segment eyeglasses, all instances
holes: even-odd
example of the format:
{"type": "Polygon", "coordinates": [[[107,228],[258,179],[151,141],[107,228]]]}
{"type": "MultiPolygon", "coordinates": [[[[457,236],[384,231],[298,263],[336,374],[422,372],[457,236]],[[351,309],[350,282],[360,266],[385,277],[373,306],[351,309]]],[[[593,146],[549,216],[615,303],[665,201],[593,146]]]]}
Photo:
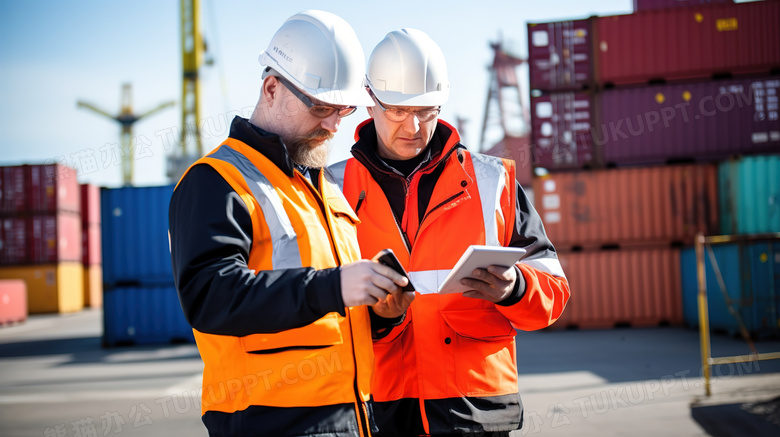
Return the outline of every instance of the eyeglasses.
{"type": "Polygon", "coordinates": [[[326,118],[330,116],[335,112],[338,112],[338,116],[342,118],[352,114],[356,111],[357,107],[353,106],[345,106],[339,107],[313,103],[310,98],[303,93],[281,76],[276,76],[277,80],[280,82],[298,98],[302,102],[307,106],[309,113],[319,118],[326,118]]]}
{"type": "Polygon", "coordinates": [[[384,113],[388,120],[395,122],[404,122],[410,115],[414,114],[417,119],[421,122],[429,122],[435,119],[441,111],[441,107],[426,108],[418,110],[412,111],[405,109],[395,107],[387,108],[372,94],[372,96],[384,113]]]}

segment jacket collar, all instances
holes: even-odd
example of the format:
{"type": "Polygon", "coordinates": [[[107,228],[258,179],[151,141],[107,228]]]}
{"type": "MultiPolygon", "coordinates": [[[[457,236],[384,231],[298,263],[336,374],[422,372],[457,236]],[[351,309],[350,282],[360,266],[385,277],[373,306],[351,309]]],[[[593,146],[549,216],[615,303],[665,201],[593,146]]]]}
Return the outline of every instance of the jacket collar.
{"type": "Polygon", "coordinates": [[[264,130],[250,123],[247,119],[237,116],[232,121],[229,136],[246,144],[261,153],[280,169],[289,177],[293,177],[294,173],[295,165],[288,153],[285,145],[279,136],[270,132],[264,130]]]}

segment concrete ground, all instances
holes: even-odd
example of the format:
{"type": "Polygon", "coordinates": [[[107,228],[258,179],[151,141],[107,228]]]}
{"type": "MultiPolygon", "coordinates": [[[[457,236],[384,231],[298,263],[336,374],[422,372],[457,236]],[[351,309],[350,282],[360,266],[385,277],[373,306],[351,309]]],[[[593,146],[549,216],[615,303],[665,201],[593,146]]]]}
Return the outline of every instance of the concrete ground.
{"type": "MultiPolygon", "coordinates": [[[[526,410],[524,430],[513,432],[515,436],[738,436],[780,435],[780,367],[780,360],[718,366],[713,370],[712,397],[705,397],[700,367],[698,332],[682,328],[668,328],[522,332],[517,336],[520,388],[526,410]]],[[[77,314],[33,316],[21,325],[0,327],[0,436],[81,437],[116,435],[171,436],[207,436],[200,420],[199,384],[202,364],[194,344],[101,348],[102,314],[97,310],[86,310],[77,314]]],[[[743,340],[715,335],[712,340],[713,356],[742,355],[750,352],[743,340]]],[[[755,343],[760,352],[780,351],[780,340],[755,343]]]]}

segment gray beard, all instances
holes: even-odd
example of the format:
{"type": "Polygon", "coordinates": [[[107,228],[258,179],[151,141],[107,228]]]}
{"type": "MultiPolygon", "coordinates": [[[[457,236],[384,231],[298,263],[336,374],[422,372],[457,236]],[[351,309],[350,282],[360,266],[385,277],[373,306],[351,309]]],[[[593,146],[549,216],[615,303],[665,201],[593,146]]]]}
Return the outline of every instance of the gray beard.
{"type": "Polygon", "coordinates": [[[330,150],[329,144],[330,139],[315,145],[315,143],[311,138],[305,137],[290,142],[287,145],[288,152],[293,162],[299,165],[312,168],[320,168],[326,166],[328,161],[330,150]]]}

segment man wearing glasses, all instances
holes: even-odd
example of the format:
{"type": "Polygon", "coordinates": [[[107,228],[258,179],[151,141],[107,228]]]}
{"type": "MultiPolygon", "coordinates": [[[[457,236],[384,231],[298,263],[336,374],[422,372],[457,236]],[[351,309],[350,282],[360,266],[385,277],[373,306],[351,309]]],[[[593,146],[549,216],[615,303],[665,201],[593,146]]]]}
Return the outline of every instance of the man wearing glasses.
{"type": "Polygon", "coordinates": [[[376,365],[372,391],[379,436],[439,435],[505,436],[522,426],[522,405],[518,391],[515,329],[532,330],[548,327],[561,315],[570,294],[568,283],[540,219],[515,179],[515,165],[513,161],[467,152],[454,128],[438,118],[441,107],[448,99],[449,85],[444,55],[436,43],[420,30],[402,29],[391,32],[374,48],[368,64],[367,84],[376,105],[367,109],[371,118],[358,126],[351,159],[331,167],[342,180],[344,193],[359,218],[358,239],[364,254],[391,247],[408,273],[418,295],[405,314],[394,318],[371,314],[376,365]],[[473,277],[461,281],[470,291],[441,295],[435,291],[469,245],[511,246],[524,248],[527,254],[512,267],[493,266],[473,271],[473,277]]]}
{"type": "Polygon", "coordinates": [[[363,85],[365,57],[353,30],[343,19],[324,11],[305,11],[290,18],[280,27],[259,59],[265,67],[260,98],[250,119],[235,117],[227,140],[188,169],[173,192],[169,213],[169,232],[174,275],[183,311],[192,326],[203,363],[202,419],[211,436],[323,435],[342,436],[370,436],[369,402],[373,357],[368,305],[373,305],[373,314],[390,319],[403,314],[411,298],[402,299],[401,287],[409,281],[385,265],[361,259],[355,231],[356,217],[326,167],[328,143],[343,117],[352,114],[358,106],[374,105],[363,85]]]}

